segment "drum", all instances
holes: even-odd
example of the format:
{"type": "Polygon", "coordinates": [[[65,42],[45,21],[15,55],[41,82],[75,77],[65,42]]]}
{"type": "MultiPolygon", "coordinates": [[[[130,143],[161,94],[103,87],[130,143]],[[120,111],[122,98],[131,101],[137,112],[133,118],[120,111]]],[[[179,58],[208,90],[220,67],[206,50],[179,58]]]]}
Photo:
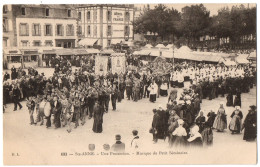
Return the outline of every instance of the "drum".
{"type": "Polygon", "coordinates": [[[47,118],[48,117],[51,115],[51,106],[50,102],[46,102],[45,106],[44,107],[44,114],[47,118]]]}

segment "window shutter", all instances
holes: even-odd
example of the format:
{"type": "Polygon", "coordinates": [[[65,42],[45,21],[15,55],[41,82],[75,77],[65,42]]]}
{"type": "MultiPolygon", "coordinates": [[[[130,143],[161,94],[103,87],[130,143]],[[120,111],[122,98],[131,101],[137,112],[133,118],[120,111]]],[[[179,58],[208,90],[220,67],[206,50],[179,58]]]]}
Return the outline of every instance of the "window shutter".
{"type": "Polygon", "coordinates": [[[46,37],[46,23],[44,26],[44,34],[46,37]]]}
{"type": "Polygon", "coordinates": [[[32,24],[32,36],[35,36],[34,24],[32,24]]]}
{"type": "Polygon", "coordinates": [[[29,33],[29,24],[26,24],[26,34],[28,37],[29,33]]]}
{"type": "Polygon", "coordinates": [[[64,27],[65,26],[61,25],[61,34],[63,37],[64,33],[64,27]]]}
{"type": "Polygon", "coordinates": [[[111,37],[113,34],[113,26],[111,24],[111,37]]]}
{"type": "Polygon", "coordinates": [[[22,32],[21,34],[21,24],[19,24],[19,34],[21,37],[22,32]]]}
{"type": "Polygon", "coordinates": [[[41,36],[41,24],[39,24],[39,36],[41,36]]]}
{"type": "Polygon", "coordinates": [[[72,25],[71,31],[71,35],[74,36],[74,25],[72,25]]]}
{"type": "Polygon", "coordinates": [[[67,37],[69,33],[68,32],[68,25],[66,25],[66,35],[67,37]]]}
{"type": "Polygon", "coordinates": [[[51,24],[50,26],[50,34],[52,37],[53,33],[53,29],[51,24]]]}
{"type": "Polygon", "coordinates": [[[58,29],[58,25],[56,23],[55,30],[55,36],[59,35],[58,34],[58,30],[56,29],[58,29]]]}

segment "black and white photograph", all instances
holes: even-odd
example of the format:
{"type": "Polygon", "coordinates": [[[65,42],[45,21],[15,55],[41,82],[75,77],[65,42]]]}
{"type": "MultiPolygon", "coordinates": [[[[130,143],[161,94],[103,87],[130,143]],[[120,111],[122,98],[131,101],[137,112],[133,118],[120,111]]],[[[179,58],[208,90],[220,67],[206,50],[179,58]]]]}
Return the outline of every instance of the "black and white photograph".
{"type": "Polygon", "coordinates": [[[46,4],[37,0],[34,4],[21,4],[28,2],[22,1],[17,4],[8,4],[6,0],[2,5],[2,75],[3,165],[193,165],[197,164],[206,165],[250,165],[257,164],[257,17],[257,3],[201,3],[135,3],[130,4],[122,2],[102,4],[88,4],[88,1],[75,4],[57,4],[46,4]]]}

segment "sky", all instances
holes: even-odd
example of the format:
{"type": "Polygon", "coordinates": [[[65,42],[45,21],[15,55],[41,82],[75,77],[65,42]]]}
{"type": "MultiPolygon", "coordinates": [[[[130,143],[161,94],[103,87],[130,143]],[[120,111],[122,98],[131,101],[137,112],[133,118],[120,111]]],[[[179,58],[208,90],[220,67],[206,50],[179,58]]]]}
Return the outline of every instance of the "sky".
{"type": "MultiPolygon", "coordinates": [[[[217,15],[219,9],[224,8],[222,7],[227,7],[232,8],[232,6],[240,6],[241,3],[231,4],[233,3],[217,3],[219,4],[213,3],[203,3],[203,4],[210,12],[210,16],[217,15]]],[[[188,6],[195,5],[195,3],[176,3],[174,4],[165,4],[167,7],[176,9],[180,12],[183,7],[188,6]]],[[[248,7],[249,4],[249,8],[256,7],[256,4],[250,3],[244,3],[242,4],[246,7],[248,7]]],[[[135,4],[136,7],[142,7],[145,5],[143,4],[135,4]]],[[[152,8],[156,5],[158,4],[150,4],[150,8],[152,8]]]]}

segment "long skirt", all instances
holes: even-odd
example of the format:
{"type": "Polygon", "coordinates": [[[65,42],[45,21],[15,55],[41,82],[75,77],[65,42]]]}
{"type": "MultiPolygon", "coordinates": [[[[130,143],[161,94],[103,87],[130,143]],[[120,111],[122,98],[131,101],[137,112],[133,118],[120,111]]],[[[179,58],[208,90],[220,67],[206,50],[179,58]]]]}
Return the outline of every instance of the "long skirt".
{"type": "Polygon", "coordinates": [[[173,136],[172,143],[172,147],[176,148],[188,146],[187,145],[185,138],[186,137],[180,136],[173,136]]]}
{"type": "Polygon", "coordinates": [[[160,95],[163,96],[168,96],[168,91],[166,90],[161,89],[160,91],[160,95]]]}
{"type": "Polygon", "coordinates": [[[103,129],[102,128],[102,122],[100,118],[94,118],[93,129],[92,127],[93,132],[97,133],[101,133],[103,129]]]}
{"type": "Polygon", "coordinates": [[[229,94],[228,93],[226,100],[227,99],[226,107],[227,106],[233,106],[233,95],[229,94]]]}
{"type": "Polygon", "coordinates": [[[240,98],[236,96],[234,100],[234,106],[240,106],[241,108],[241,98],[240,98]]]}
{"type": "Polygon", "coordinates": [[[227,128],[227,124],[226,121],[223,120],[220,115],[218,115],[215,120],[213,127],[217,130],[222,131],[227,128]]]}
{"type": "Polygon", "coordinates": [[[239,133],[241,129],[241,120],[239,116],[233,116],[233,118],[232,118],[230,123],[229,126],[230,131],[239,133]]]}
{"type": "Polygon", "coordinates": [[[150,94],[150,100],[151,102],[155,102],[156,100],[156,94],[150,94]]]}

